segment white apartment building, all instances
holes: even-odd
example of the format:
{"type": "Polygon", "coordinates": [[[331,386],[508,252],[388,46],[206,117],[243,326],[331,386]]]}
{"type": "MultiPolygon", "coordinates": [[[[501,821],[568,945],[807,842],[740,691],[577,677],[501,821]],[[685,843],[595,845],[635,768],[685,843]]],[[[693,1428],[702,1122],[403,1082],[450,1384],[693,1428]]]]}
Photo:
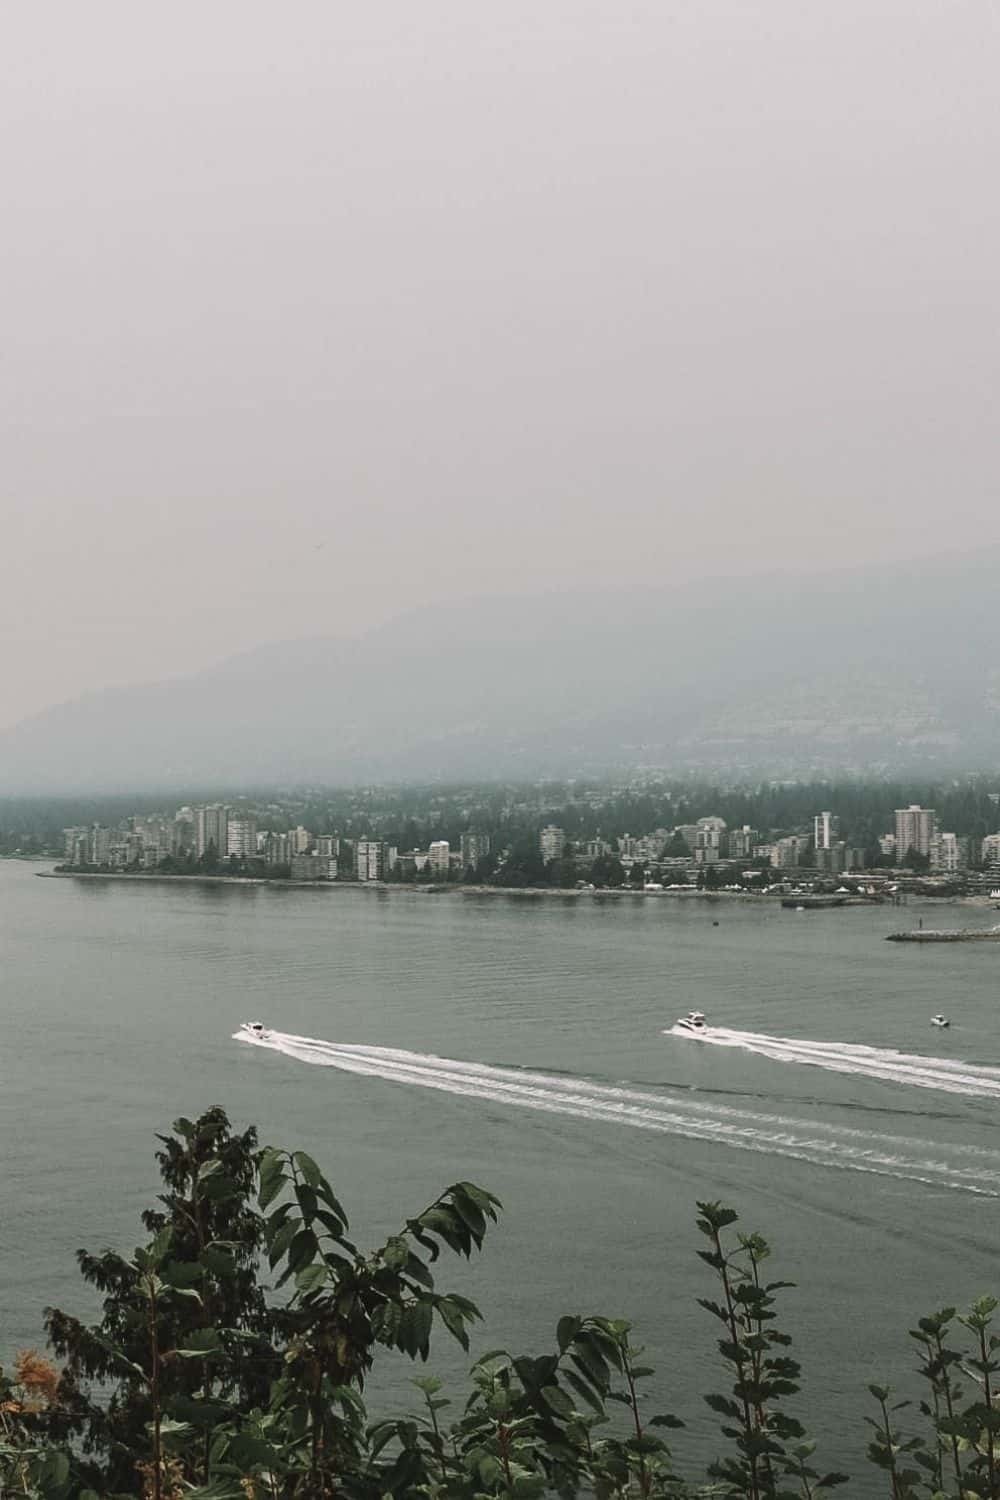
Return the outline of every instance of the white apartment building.
{"type": "Polygon", "coordinates": [[[947,873],[957,872],[962,862],[962,845],[954,832],[941,832],[931,841],[930,852],[931,869],[947,873]]]}
{"type": "Polygon", "coordinates": [[[242,858],[251,858],[257,855],[257,822],[254,816],[239,818],[228,819],[226,853],[242,858]]]}
{"type": "Polygon", "coordinates": [[[542,859],[546,862],[562,858],[565,849],[566,837],[563,829],[554,825],[547,825],[541,831],[539,838],[539,846],[542,859]]]}
{"type": "Polygon", "coordinates": [[[436,840],[429,843],[428,858],[428,863],[434,874],[447,876],[450,866],[450,845],[448,840],[436,840]]]}
{"type": "Polygon", "coordinates": [[[489,854],[491,850],[491,840],[488,834],[470,831],[461,834],[460,848],[462,869],[475,869],[489,854]]]}
{"type": "Polygon", "coordinates": [[[918,804],[911,804],[908,808],[895,810],[895,846],[897,858],[903,860],[911,848],[921,855],[929,855],[931,843],[937,832],[936,814],[934,809],[924,809],[918,804]]]}
{"type": "Polygon", "coordinates": [[[386,872],[386,843],[378,840],[358,840],[355,845],[355,871],[356,879],[363,882],[383,880],[386,872]]]}
{"type": "Polygon", "coordinates": [[[1000,864],[1000,832],[986,836],[982,841],[982,863],[993,869],[1000,864]]]}
{"type": "Polygon", "coordinates": [[[823,811],[814,816],[814,845],[817,850],[830,850],[839,837],[839,819],[829,811],[823,811]]]}
{"type": "Polygon", "coordinates": [[[728,851],[730,858],[741,859],[748,858],[753,852],[759,841],[759,832],[748,824],[741,827],[730,830],[728,837],[728,851]]]}
{"type": "Polygon", "coordinates": [[[195,854],[199,858],[208,853],[210,846],[214,848],[217,857],[224,858],[228,851],[228,809],[220,804],[198,807],[195,811],[195,854]]]}

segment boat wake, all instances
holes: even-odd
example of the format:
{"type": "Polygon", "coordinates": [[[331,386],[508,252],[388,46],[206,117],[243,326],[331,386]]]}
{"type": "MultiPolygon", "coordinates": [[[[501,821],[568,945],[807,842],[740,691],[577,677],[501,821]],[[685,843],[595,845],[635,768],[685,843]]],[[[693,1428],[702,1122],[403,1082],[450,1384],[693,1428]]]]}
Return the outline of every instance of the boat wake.
{"type": "Polygon", "coordinates": [[[981,1148],[874,1134],[870,1131],[748,1111],[664,1090],[659,1092],[599,1083],[591,1080],[461,1061],[396,1049],[336,1043],[271,1030],[259,1039],[238,1031],[234,1038],[298,1061],[509,1106],[597,1122],[612,1123],[768,1155],[788,1157],[818,1165],[895,1177],[990,1197],[1000,1197],[1000,1153],[981,1148]]]}
{"type": "MultiPolygon", "coordinates": [[[[733,1030],[711,1025],[698,1034],[698,1044],[740,1049],[779,1062],[816,1066],[831,1071],[973,1097],[1000,1098],[1000,1068],[972,1064],[948,1059],[910,1054],[890,1049],[836,1042],[820,1042],[733,1030]]],[[[663,1034],[690,1039],[690,1031],[675,1024],[663,1034]]]]}

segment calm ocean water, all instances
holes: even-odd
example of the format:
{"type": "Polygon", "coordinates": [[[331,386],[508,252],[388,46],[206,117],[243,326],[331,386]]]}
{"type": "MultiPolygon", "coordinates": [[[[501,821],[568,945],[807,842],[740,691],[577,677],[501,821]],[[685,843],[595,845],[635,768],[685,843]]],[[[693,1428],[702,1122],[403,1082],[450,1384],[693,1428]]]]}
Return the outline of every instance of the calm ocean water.
{"type": "MultiPolygon", "coordinates": [[[[698,1393],[717,1388],[712,1321],[693,1301],[711,1292],[693,1221],[696,1198],[724,1198],[773,1241],[775,1272],[799,1283],[783,1303],[805,1370],[804,1413],[821,1438],[821,1455],[858,1475],[852,1493],[875,1493],[862,1458],[866,1380],[905,1377],[914,1362],[906,1331],[921,1313],[999,1287],[1000,1150],[995,1123],[1000,1094],[997,947],[887,945],[882,937],[917,914],[865,909],[802,913],[727,901],[533,899],[36,879],[37,866],[5,861],[0,864],[0,1142],[0,1358],[40,1338],[44,1305],[94,1311],[72,1259],[77,1246],[130,1248],[139,1241],[138,1214],[155,1193],[154,1132],[218,1102],[266,1142],[309,1149],[335,1182],[362,1245],[374,1243],[456,1178],[472,1178],[500,1194],[507,1212],[478,1264],[442,1267],[442,1281],[475,1296],[486,1315],[481,1347],[545,1348],[559,1313],[596,1311],[634,1319],[659,1374],[657,1396],[690,1424],[676,1450],[701,1457],[718,1446],[698,1393]],[[726,1029],[725,1045],[707,1045],[661,1034],[692,1006],[726,1029]],[[275,1051],[233,1041],[234,1026],[248,1015],[280,1030],[275,1051]],[[940,1008],[954,1017],[950,1032],[933,1031],[928,1017],[940,1008]]],[[[385,1402],[400,1403],[410,1370],[394,1362],[378,1386],[385,1402]]],[[[995,914],[948,911],[935,924],[988,924],[995,914]]],[[[437,1368],[460,1368],[442,1342],[437,1368]]]]}

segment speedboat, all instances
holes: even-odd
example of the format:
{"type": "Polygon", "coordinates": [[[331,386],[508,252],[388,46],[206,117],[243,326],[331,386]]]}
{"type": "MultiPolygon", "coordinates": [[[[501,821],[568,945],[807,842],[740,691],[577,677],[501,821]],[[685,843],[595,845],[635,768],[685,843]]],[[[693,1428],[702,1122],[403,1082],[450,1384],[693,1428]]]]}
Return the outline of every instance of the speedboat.
{"type": "Polygon", "coordinates": [[[257,1021],[245,1021],[241,1023],[240,1029],[248,1039],[257,1040],[264,1040],[269,1034],[261,1022],[257,1021]]]}
{"type": "Polygon", "coordinates": [[[939,1013],[931,1017],[931,1024],[940,1028],[946,1028],[950,1026],[950,1019],[939,1013]]]}
{"type": "Polygon", "coordinates": [[[698,1011],[691,1011],[687,1016],[679,1018],[675,1025],[676,1029],[697,1034],[704,1033],[707,1029],[706,1021],[704,1014],[698,1011]]]}

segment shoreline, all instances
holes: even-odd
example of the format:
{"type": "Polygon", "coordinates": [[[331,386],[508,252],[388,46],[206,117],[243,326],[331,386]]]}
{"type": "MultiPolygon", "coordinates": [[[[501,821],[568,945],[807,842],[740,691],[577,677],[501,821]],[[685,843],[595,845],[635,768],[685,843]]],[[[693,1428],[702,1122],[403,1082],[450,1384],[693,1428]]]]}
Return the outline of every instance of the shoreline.
{"type": "MultiPolygon", "coordinates": [[[[833,899],[812,896],[789,897],[788,893],[745,890],[707,890],[688,885],[646,891],[625,887],[587,888],[564,888],[548,886],[502,886],[456,883],[438,884],[374,881],[269,879],[265,877],[223,874],[177,874],[49,869],[35,872],[35,878],[165,885],[176,884],[222,885],[287,890],[352,891],[474,898],[514,897],[524,899],[658,900],[749,901],[791,905],[792,900],[809,910],[828,910],[891,905],[888,901],[874,901],[869,898],[833,899]]],[[[980,895],[923,896],[913,893],[906,904],[987,906],[995,903],[980,895]]]]}
{"type": "Polygon", "coordinates": [[[136,873],[120,871],[49,870],[36,872],[36,878],[74,880],[114,881],[135,884],[221,884],[262,888],[364,891],[388,893],[402,892],[423,895],[496,896],[583,898],[677,898],[778,900],[780,896],[748,891],[712,891],[689,887],[678,887],[659,890],[638,890],[625,887],[606,888],[512,887],[456,883],[438,884],[374,881],[301,881],[241,875],[136,873]]]}

